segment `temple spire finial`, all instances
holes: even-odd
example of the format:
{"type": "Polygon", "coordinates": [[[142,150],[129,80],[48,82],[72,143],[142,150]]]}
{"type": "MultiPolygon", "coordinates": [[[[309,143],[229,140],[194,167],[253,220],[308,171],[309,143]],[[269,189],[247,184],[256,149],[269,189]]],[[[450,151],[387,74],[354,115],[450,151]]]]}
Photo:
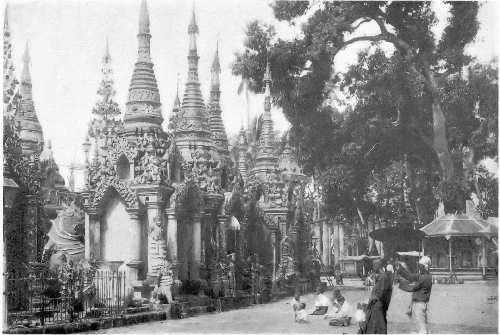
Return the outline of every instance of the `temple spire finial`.
{"type": "Polygon", "coordinates": [[[188,34],[198,34],[199,32],[199,30],[196,19],[195,8],[194,4],[193,2],[192,15],[191,20],[188,26],[188,34]]]}
{"type": "Polygon", "coordinates": [[[177,73],[176,94],[176,96],[175,97],[173,111],[176,112],[179,110],[181,103],[180,104],[179,91],[179,87],[180,75],[181,74],[177,73]]]}
{"type": "Polygon", "coordinates": [[[139,34],[149,34],[150,32],[150,22],[147,4],[146,0],[142,0],[141,3],[140,13],[139,20],[139,34]]]}
{"type": "Polygon", "coordinates": [[[30,54],[29,47],[29,43],[27,40],[25,47],[25,51],[24,51],[22,59],[23,63],[23,69],[22,76],[21,78],[22,82],[31,83],[31,77],[29,67],[31,59],[30,54]]]}
{"type": "Polygon", "coordinates": [[[111,58],[109,48],[109,40],[107,36],[106,37],[106,44],[105,49],[104,60],[110,60],[111,58]]]}
{"type": "Polygon", "coordinates": [[[5,6],[4,17],[4,31],[9,31],[9,6],[8,1],[5,6]]]}
{"type": "MultiPolygon", "coordinates": [[[[211,71],[211,95],[218,94],[216,93],[220,91],[220,76],[221,70],[219,57],[218,46],[218,40],[215,53],[212,64],[211,71]]],[[[219,96],[215,97],[218,101],[219,96]]]]}

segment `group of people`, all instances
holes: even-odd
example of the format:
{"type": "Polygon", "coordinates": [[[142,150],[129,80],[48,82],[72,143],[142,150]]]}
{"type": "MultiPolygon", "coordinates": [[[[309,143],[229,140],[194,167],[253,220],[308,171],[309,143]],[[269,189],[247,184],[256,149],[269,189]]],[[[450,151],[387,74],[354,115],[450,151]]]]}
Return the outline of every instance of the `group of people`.
{"type": "Polygon", "coordinates": [[[429,257],[423,256],[418,263],[419,273],[411,273],[405,264],[399,262],[395,264],[388,263],[383,260],[376,261],[373,265],[374,273],[372,277],[374,284],[367,304],[358,303],[355,311],[342,295],[339,289],[334,290],[332,299],[326,297],[324,287],[319,287],[316,292],[316,297],[313,311],[309,314],[306,311],[306,306],[297,293],[291,303],[294,313],[295,322],[303,323],[308,322],[308,315],[320,315],[330,319],[330,325],[345,325],[344,319],[353,318],[359,325],[359,334],[387,334],[387,313],[391,300],[395,274],[399,276],[399,289],[412,293],[412,297],[407,314],[415,323],[419,333],[427,333],[427,307],[430,297],[432,286],[432,278],[429,271],[431,261],[429,257]]]}

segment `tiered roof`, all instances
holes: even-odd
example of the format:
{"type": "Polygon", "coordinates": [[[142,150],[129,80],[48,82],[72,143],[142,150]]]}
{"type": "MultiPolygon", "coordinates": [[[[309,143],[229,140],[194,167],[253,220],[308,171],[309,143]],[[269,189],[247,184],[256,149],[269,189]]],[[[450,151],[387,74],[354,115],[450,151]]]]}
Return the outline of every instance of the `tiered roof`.
{"type": "Polygon", "coordinates": [[[264,106],[264,112],[262,118],[262,129],[258,144],[257,145],[257,150],[255,160],[255,165],[253,169],[253,172],[258,179],[265,179],[269,173],[274,173],[277,168],[277,161],[278,159],[275,152],[275,140],[274,127],[271,112],[271,99],[270,86],[272,81],[269,62],[267,62],[265,75],[264,76],[265,87],[264,106]]]}
{"type": "Polygon", "coordinates": [[[130,136],[137,130],[149,131],[158,129],[161,130],[161,125],[163,121],[159,91],[150,54],[150,41],[151,37],[150,30],[150,22],[146,0],[142,0],[141,4],[139,20],[138,47],[138,58],[135,65],[129,89],[128,100],[126,104],[126,110],[124,118],[125,133],[130,136]]]}
{"type": "Polygon", "coordinates": [[[40,153],[43,147],[43,133],[41,125],[38,119],[34,105],[32,93],[32,81],[29,66],[31,58],[30,57],[28,44],[27,43],[23,57],[23,69],[21,79],[20,91],[19,91],[21,99],[20,104],[20,108],[16,111],[15,120],[16,124],[20,127],[20,137],[22,145],[23,153],[27,155],[35,153],[40,153]]]}
{"type": "Polygon", "coordinates": [[[220,158],[226,160],[229,158],[228,141],[226,132],[221,115],[222,112],[220,104],[220,75],[221,71],[218,50],[218,44],[217,46],[211,70],[211,83],[210,100],[208,105],[209,119],[210,132],[220,158]]]}

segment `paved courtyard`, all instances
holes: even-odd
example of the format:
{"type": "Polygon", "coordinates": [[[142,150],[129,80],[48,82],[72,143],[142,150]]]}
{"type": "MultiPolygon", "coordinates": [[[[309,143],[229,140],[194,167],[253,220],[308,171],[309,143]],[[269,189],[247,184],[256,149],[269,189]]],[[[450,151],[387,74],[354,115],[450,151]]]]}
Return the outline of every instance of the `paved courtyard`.
{"type": "MultiPolygon", "coordinates": [[[[321,318],[313,319],[307,324],[298,324],[293,322],[293,317],[290,306],[285,304],[289,299],[279,301],[263,305],[255,305],[247,308],[220,313],[207,314],[190,318],[178,320],[169,320],[125,327],[102,330],[97,333],[249,333],[348,333],[352,334],[357,332],[357,324],[349,327],[332,327],[328,325],[328,321],[321,318]]],[[[429,316],[430,328],[433,333],[497,333],[498,327],[498,290],[497,282],[467,282],[462,285],[434,285],[429,308],[429,316]]],[[[410,294],[402,291],[395,286],[388,315],[388,333],[408,333],[415,332],[413,325],[405,313],[410,299],[410,294]]],[[[354,305],[358,302],[368,300],[369,291],[347,289],[342,292],[349,302],[354,305]]],[[[313,296],[309,295],[304,298],[308,309],[313,308],[313,296]]]]}

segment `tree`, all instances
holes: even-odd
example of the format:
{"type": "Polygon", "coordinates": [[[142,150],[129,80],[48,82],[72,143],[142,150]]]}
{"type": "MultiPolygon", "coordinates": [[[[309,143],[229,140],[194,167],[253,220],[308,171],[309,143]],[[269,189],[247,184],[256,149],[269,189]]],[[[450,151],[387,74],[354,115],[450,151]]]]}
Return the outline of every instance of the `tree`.
{"type": "MultiPolygon", "coordinates": [[[[281,107],[293,127],[293,137],[298,144],[300,158],[309,173],[320,173],[338,198],[343,198],[346,192],[353,203],[348,207],[351,212],[364,204],[361,195],[365,193],[368,177],[372,169],[382,169],[393,160],[405,161],[412,190],[422,177],[437,174],[439,183],[437,194],[448,212],[464,209],[464,198],[468,192],[461,168],[464,156],[456,144],[457,137],[449,127],[454,118],[453,105],[460,98],[467,98],[470,103],[473,95],[465,97],[456,91],[452,92],[453,80],[466,81],[461,76],[472,60],[464,52],[465,46],[474,39],[478,29],[477,13],[479,5],[473,2],[449,2],[450,16],[441,38],[437,40],[431,29],[437,20],[429,2],[277,2],[273,3],[275,17],[293,24],[295,19],[307,14],[308,20],[302,27],[302,36],[290,41],[278,40],[271,48],[270,41],[275,38],[270,27],[254,22],[249,25],[244,53],[237,54],[232,73],[249,77],[257,84],[254,89],[259,91],[266,58],[270,60],[274,83],[272,90],[275,104],[281,107]],[[388,59],[383,52],[361,55],[358,65],[369,65],[369,69],[357,68],[344,83],[357,98],[353,112],[346,115],[343,121],[338,121],[336,113],[330,102],[333,88],[343,81],[343,77],[333,74],[333,63],[338,52],[352,44],[364,41],[375,45],[383,42],[395,51],[388,59]],[[365,163],[365,156],[381,148],[386,148],[402,142],[401,148],[394,148],[376,162],[365,163]],[[376,34],[359,36],[360,27],[371,24],[378,28],[376,34]],[[371,130],[373,135],[365,141],[359,140],[371,130]],[[383,130],[380,137],[375,136],[378,130],[383,130]],[[445,95],[447,86],[451,95],[445,95]],[[377,83],[385,83],[380,89],[377,83]]],[[[471,103],[461,104],[464,117],[472,115],[471,103]]],[[[435,184],[433,180],[420,190],[429,195],[435,184]]],[[[470,122],[462,134],[466,136],[478,128],[470,122]]],[[[496,130],[490,127],[489,136],[493,137],[496,145],[496,130]]],[[[492,93],[496,84],[489,83],[492,93]]],[[[464,122],[462,118],[457,120],[458,124],[464,122]]],[[[385,151],[379,150],[375,156],[385,151]]]]}

